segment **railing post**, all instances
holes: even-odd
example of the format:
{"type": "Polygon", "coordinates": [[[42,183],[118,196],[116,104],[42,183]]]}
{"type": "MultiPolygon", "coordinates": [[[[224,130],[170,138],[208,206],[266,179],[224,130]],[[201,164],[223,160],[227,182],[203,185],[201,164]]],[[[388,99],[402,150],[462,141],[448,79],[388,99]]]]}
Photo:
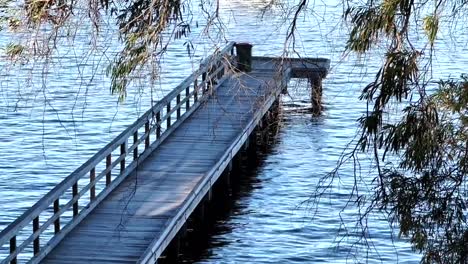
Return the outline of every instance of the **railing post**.
{"type": "Polygon", "coordinates": [[[134,146],[133,155],[133,160],[137,160],[138,158],[138,147],[137,143],[138,139],[138,131],[135,131],[133,135],[133,142],[134,146]]]}
{"type": "Polygon", "coordinates": [[[171,102],[169,101],[167,105],[167,127],[168,129],[171,125],[171,115],[169,113],[171,110],[171,102]]]}
{"type": "Polygon", "coordinates": [[[198,83],[198,79],[199,78],[195,79],[194,84],[194,102],[197,102],[198,100],[198,88],[199,90],[198,83]]]}
{"type": "MultiPolygon", "coordinates": [[[[91,201],[95,199],[96,196],[95,191],[95,184],[93,184],[90,189],[90,199],[91,201]]],[[[95,179],[95,168],[92,168],[90,172],[90,183],[94,181],[95,179]]]]}
{"type": "MultiPolygon", "coordinates": [[[[38,236],[38,237],[34,239],[33,246],[33,251],[34,255],[37,255],[39,253],[40,249],[40,236],[38,236]]],[[[39,216],[37,216],[37,217],[33,219],[33,233],[36,233],[39,229],[39,216]]]]}
{"type": "MultiPolygon", "coordinates": [[[[127,151],[126,148],[126,142],[125,142],[120,145],[120,154],[121,158],[125,155],[127,151]]],[[[125,156],[120,162],[120,174],[124,174],[123,173],[125,169],[125,156]]]]}
{"type": "Polygon", "coordinates": [[[207,90],[207,86],[208,87],[206,78],[207,76],[207,72],[203,72],[202,75],[202,84],[203,82],[202,90],[202,94],[205,94],[207,90]]]}
{"type": "Polygon", "coordinates": [[[108,172],[106,174],[106,186],[109,186],[111,182],[111,178],[112,174],[111,170],[112,156],[110,153],[106,158],[106,170],[108,170],[108,172]]]}
{"type": "MultiPolygon", "coordinates": [[[[78,195],[78,183],[76,182],[72,187],[72,199],[76,198],[78,195]]],[[[79,209],[78,205],[78,200],[76,200],[73,204],[73,217],[76,217],[78,214],[78,209],[79,209]]]]}
{"type": "Polygon", "coordinates": [[[213,78],[216,77],[211,75],[215,72],[214,66],[216,65],[216,62],[212,63],[211,63],[209,68],[208,69],[206,74],[207,74],[205,78],[206,78],[206,84],[205,93],[207,93],[211,94],[212,92],[213,82],[213,78]]]}
{"type": "Polygon", "coordinates": [[[146,133],[145,142],[145,150],[149,148],[150,142],[150,137],[149,133],[150,129],[150,124],[148,120],[145,124],[145,135],[146,133]]]}
{"type": "Polygon", "coordinates": [[[252,44],[246,43],[236,43],[237,63],[237,69],[242,72],[250,72],[252,69],[252,44]]]}
{"type": "Polygon", "coordinates": [[[186,89],[186,112],[189,110],[190,106],[190,89],[189,85],[186,89]]]}
{"type": "MultiPolygon", "coordinates": [[[[13,236],[10,240],[10,254],[13,254],[16,250],[16,236],[13,236]]],[[[17,257],[14,257],[10,262],[10,264],[17,264],[17,257]]]]}
{"type": "Polygon", "coordinates": [[[177,114],[177,120],[179,120],[181,115],[181,106],[179,105],[181,101],[181,96],[179,93],[176,98],[177,112],[176,110],[177,114]]]}
{"type": "MultiPolygon", "coordinates": [[[[54,233],[57,234],[59,233],[61,228],[60,225],[60,216],[58,216],[58,217],[54,222],[54,233]]],[[[56,199],[54,202],[53,209],[54,207],[54,216],[58,214],[59,210],[60,210],[59,199],[56,199]]]]}
{"type": "Polygon", "coordinates": [[[222,78],[225,73],[224,72],[224,65],[222,60],[223,58],[222,56],[220,60],[218,63],[218,68],[222,68],[221,69],[218,73],[217,75],[217,79],[218,81],[222,78]]]}
{"type": "Polygon", "coordinates": [[[156,127],[157,125],[156,130],[156,137],[159,138],[160,138],[161,134],[161,113],[159,110],[156,114],[156,124],[157,122],[156,127]]]}

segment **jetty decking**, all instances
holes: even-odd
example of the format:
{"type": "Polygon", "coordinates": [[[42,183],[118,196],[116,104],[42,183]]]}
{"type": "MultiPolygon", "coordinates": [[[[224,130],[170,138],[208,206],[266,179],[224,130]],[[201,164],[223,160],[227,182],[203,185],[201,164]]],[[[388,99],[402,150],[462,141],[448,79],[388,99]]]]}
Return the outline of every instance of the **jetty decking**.
{"type": "MultiPolygon", "coordinates": [[[[232,70],[237,63],[235,43],[229,43],[226,48],[217,52],[202,62],[200,68],[114,140],[52,190],[30,209],[0,233],[1,258],[3,263],[155,263],[198,205],[210,194],[211,187],[226,170],[242,146],[246,145],[251,134],[285,88],[290,78],[297,77],[321,80],[327,73],[329,61],[325,59],[298,59],[252,58],[252,71],[246,73],[232,70]]],[[[315,88],[321,89],[319,81],[314,81],[315,88]]]]}

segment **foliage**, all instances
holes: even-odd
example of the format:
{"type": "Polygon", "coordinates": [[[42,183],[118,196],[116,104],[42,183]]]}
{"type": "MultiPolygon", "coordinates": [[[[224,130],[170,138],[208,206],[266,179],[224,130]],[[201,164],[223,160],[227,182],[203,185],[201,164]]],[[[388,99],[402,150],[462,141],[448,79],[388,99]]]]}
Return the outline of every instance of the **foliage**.
{"type": "Polygon", "coordinates": [[[423,254],[422,263],[468,263],[468,232],[467,213],[468,131],[468,79],[466,75],[457,80],[440,81],[435,86],[431,79],[432,54],[436,51],[437,37],[443,16],[452,17],[447,23],[453,23],[460,11],[466,8],[466,1],[461,1],[372,0],[364,3],[360,1],[345,1],[344,18],[351,27],[347,45],[347,51],[361,55],[383,48],[385,52],[384,61],[374,80],[363,89],[360,99],[367,103],[367,111],[358,121],[360,129],[354,147],[344,155],[337,169],[322,179],[322,184],[329,188],[339,172],[339,167],[350,160],[357,164],[361,153],[369,153],[377,167],[372,182],[374,188],[370,195],[365,193],[355,193],[355,202],[362,213],[358,221],[363,231],[367,230],[367,221],[363,221],[373,212],[383,212],[391,222],[392,226],[398,225],[400,237],[409,238],[415,250],[423,254]],[[418,35],[421,30],[426,37],[425,43],[412,43],[412,36],[418,35]]]}
{"type": "MultiPolygon", "coordinates": [[[[13,3],[9,0],[5,0],[4,6],[0,8],[0,12],[7,10],[17,10],[14,14],[1,14],[3,27],[26,34],[28,39],[21,38],[18,43],[9,44],[7,56],[14,59],[22,52],[27,52],[31,58],[40,57],[46,58],[52,54],[59,44],[60,38],[70,35],[70,30],[82,21],[91,22],[93,30],[90,35],[98,36],[105,19],[112,22],[122,44],[121,50],[117,54],[108,68],[107,73],[111,80],[111,91],[119,95],[122,100],[126,96],[127,88],[131,82],[133,75],[144,69],[149,65],[155,65],[165,51],[169,41],[185,37],[191,30],[189,21],[185,20],[190,2],[177,0],[134,0],[130,1],[114,0],[91,0],[85,1],[63,0],[27,0],[22,3],[13,3]],[[82,13],[87,13],[86,18],[83,18],[82,13]]],[[[151,69],[152,78],[157,78],[157,69],[151,69]]],[[[189,50],[191,45],[187,45],[189,50]]]]}
{"type": "Polygon", "coordinates": [[[5,54],[12,60],[14,60],[21,56],[23,53],[25,49],[24,46],[17,44],[9,43],[6,48],[5,54]]]}

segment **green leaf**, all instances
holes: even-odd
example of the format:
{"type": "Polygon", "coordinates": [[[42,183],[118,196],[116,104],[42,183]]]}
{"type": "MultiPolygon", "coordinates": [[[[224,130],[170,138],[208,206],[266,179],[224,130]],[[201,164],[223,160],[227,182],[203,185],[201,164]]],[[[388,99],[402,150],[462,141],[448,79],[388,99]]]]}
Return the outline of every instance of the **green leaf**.
{"type": "Polygon", "coordinates": [[[432,46],[433,46],[436,38],[439,26],[439,18],[435,15],[428,15],[430,16],[426,16],[423,20],[423,27],[424,31],[428,38],[431,45],[432,46]]]}

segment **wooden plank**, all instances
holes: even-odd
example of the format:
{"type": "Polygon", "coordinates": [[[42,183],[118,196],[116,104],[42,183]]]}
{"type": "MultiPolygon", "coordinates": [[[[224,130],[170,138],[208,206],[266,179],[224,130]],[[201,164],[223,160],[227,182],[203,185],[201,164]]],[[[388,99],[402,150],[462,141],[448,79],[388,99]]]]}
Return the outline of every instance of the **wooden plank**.
{"type": "Polygon", "coordinates": [[[148,239],[152,240],[156,234],[161,230],[162,226],[154,226],[158,229],[139,229],[127,228],[125,229],[120,226],[117,226],[111,230],[102,230],[102,228],[90,229],[83,229],[80,233],[74,234],[73,239],[68,239],[64,240],[63,245],[65,245],[68,243],[73,243],[84,242],[89,241],[89,243],[98,244],[103,244],[103,250],[105,249],[104,244],[112,241],[116,242],[119,240],[123,240],[131,246],[137,241],[141,241],[146,244],[148,239]],[[134,241],[131,243],[127,242],[134,241]]]}
{"type": "MultiPolygon", "coordinates": [[[[51,258],[52,261],[57,261],[51,263],[61,263],[59,264],[67,263],[71,263],[75,264],[80,263],[109,263],[107,264],[114,263],[134,263],[138,260],[135,258],[135,254],[122,256],[117,256],[110,254],[104,256],[96,255],[88,253],[81,251],[82,254],[73,256],[74,255],[68,255],[64,262],[60,257],[51,258]]],[[[63,252],[64,254],[68,254],[68,252],[63,252]]]]}

